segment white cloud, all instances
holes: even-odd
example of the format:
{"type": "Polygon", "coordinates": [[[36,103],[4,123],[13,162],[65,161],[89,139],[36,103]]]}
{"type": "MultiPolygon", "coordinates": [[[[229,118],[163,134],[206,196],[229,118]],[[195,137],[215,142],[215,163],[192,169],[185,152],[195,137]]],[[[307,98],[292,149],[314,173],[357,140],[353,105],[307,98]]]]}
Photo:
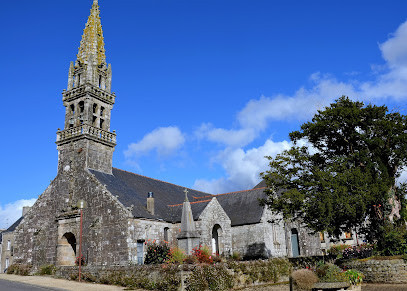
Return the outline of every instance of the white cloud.
{"type": "Polygon", "coordinates": [[[257,135],[256,129],[249,128],[237,129],[239,130],[230,129],[214,128],[212,124],[208,123],[203,123],[200,127],[194,134],[200,139],[204,138],[210,141],[218,143],[225,145],[229,147],[239,147],[244,146],[252,142],[257,135]]]}
{"type": "Polygon", "coordinates": [[[179,128],[174,126],[170,126],[168,127],[160,127],[145,135],[139,142],[130,144],[125,152],[126,159],[127,158],[135,157],[147,154],[152,151],[156,151],[157,155],[162,157],[171,155],[181,147],[185,142],[185,138],[179,128]]]}
{"type": "Polygon", "coordinates": [[[19,200],[5,205],[4,206],[0,205],[0,229],[5,229],[12,225],[16,220],[22,216],[22,210],[23,206],[32,206],[35,202],[37,199],[34,198],[26,200],[26,199],[19,200]]]}
{"type": "Polygon", "coordinates": [[[216,194],[239,190],[249,189],[256,185],[260,180],[259,173],[267,169],[268,161],[265,156],[274,156],[291,147],[291,143],[286,141],[278,142],[274,142],[271,140],[267,140],[264,145],[257,148],[253,148],[246,151],[241,148],[234,149],[232,148],[227,148],[218,154],[218,155],[215,159],[225,169],[227,178],[213,179],[214,180],[199,179],[195,181],[194,188],[211,193],[216,194]]]}

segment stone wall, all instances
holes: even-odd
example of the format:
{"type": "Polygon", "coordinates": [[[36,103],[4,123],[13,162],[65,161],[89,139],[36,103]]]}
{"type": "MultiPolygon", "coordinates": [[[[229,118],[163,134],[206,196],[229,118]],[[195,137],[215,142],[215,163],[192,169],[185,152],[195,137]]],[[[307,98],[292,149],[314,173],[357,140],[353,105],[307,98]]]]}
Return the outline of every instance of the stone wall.
{"type": "Polygon", "coordinates": [[[196,221],[196,228],[200,235],[200,243],[207,246],[211,248],[212,246],[212,232],[215,226],[218,225],[220,226],[218,239],[219,245],[219,254],[227,256],[232,253],[232,243],[231,220],[221,206],[216,198],[212,198],[212,199],[201,214],[198,221],[196,221]]]}
{"type": "MultiPolygon", "coordinates": [[[[72,249],[76,250],[78,256],[79,232],[79,211],[74,207],[79,199],[87,201],[88,207],[83,210],[83,249],[82,253],[89,264],[100,265],[113,265],[128,264],[128,220],[132,215],[95,177],[86,170],[76,167],[74,161],[70,166],[63,169],[39,198],[33,206],[31,210],[15,230],[16,241],[14,252],[15,262],[37,266],[48,264],[57,264],[58,246],[61,242],[61,233],[70,233],[75,237],[76,245],[72,244],[72,249]]],[[[75,155],[81,155],[83,152],[75,152],[75,155]]]]}
{"type": "Polygon", "coordinates": [[[4,271],[6,267],[6,260],[8,260],[8,265],[10,265],[13,263],[14,253],[14,233],[12,232],[4,232],[0,234],[1,236],[2,234],[2,244],[0,244],[1,248],[0,252],[1,252],[2,255],[0,257],[1,261],[0,262],[0,273],[4,271]]]}
{"type": "Polygon", "coordinates": [[[361,272],[365,275],[364,282],[375,283],[390,283],[394,284],[401,283],[407,283],[407,265],[405,261],[401,259],[389,260],[375,260],[370,260],[365,261],[361,260],[356,260],[345,264],[347,269],[355,269],[361,272]]]}

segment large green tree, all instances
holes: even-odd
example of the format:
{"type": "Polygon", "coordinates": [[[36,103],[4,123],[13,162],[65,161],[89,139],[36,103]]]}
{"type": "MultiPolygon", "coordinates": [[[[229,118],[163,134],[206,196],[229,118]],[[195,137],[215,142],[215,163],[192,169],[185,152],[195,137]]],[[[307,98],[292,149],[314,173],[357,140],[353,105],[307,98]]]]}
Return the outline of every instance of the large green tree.
{"type": "Polygon", "coordinates": [[[365,105],[361,102],[355,102],[344,96],[323,110],[318,111],[311,121],[302,125],[300,130],[289,133],[294,146],[274,158],[270,157],[269,171],[261,173],[268,186],[267,197],[263,202],[274,212],[282,213],[285,219],[301,219],[308,227],[316,232],[325,230],[329,235],[338,237],[343,231],[356,230],[365,233],[369,241],[374,241],[385,234],[386,226],[390,220],[399,221],[404,220],[404,193],[402,185],[397,186],[396,180],[407,163],[407,117],[397,112],[390,112],[386,106],[365,105]]]}

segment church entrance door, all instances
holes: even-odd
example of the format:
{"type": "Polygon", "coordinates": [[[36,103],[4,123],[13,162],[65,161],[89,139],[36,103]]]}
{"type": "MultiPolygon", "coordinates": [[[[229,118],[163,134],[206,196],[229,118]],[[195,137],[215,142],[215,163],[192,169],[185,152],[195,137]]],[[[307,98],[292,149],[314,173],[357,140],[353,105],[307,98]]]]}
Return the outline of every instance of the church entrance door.
{"type": "Polygon", "coordinates": [[[220,253],[220,249],[219,242],[221,234],[222,229],[221,229],[220,225],[217,224],[213,227],[212,232],[212,253],[215,254],[219,255],[220,253]]]}
{"type": "Polygon", "coordinates": [[[75,265],[76,253],[76,239],[74,234],[70,232],[66,232],[58,241],[57,254],[57,264],[61,266],[71,266],[75,265]]]}
{"type": "Polygon", "coordinates": [[[292,229],[291,233],[291,237],[292,255],[294,257],[298,257],[300,255],[299,244],[298,235],[298,231],[296,229],[292,229]]]}

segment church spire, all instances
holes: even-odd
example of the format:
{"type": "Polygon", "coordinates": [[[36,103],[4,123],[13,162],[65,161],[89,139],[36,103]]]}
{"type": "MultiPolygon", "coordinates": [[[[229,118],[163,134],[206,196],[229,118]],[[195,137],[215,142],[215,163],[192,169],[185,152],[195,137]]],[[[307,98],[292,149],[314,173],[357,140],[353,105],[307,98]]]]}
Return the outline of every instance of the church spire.
{"type": "Polygon", "coordinates": [[[95,63],[99,66],[106,64],[106,58],[104,44],[103,32],[100,17],[100,12],[98,2],[98,0],[94,0],[84,31],[77,56],[77,61],[82,63],[86,63],[90,60],[95,63]]]}

